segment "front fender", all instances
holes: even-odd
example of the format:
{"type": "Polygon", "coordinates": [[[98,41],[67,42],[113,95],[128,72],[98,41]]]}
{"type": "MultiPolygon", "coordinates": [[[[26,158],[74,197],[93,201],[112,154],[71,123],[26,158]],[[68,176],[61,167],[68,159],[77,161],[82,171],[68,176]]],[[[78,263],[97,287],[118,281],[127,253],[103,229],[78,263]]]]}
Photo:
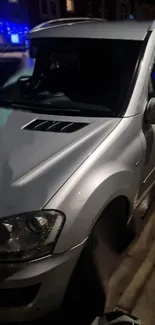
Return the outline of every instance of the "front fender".
{"type": "Polygon", "coordinates": [[[116,161],[112,164],[108,165],[103,168],[98,169],[94,172],[87,175],[87,177],[81,177],[80,181],[74,185],[75,183],[74,176],[70,183],[72,184],[66,184],[58,193],[46,207],[47,209],[56,208],[64,212],[66,216],[66,221],[65,225],[55,249],[54,253],[61,253],[72,248],[80,243],[88,237],[95,223],[108,204],[114,199],[119,196],[126,196],[131,204],[136,194],[138,179],[132,171],[126,169],[122,166],[117,166],[116,161]]]}

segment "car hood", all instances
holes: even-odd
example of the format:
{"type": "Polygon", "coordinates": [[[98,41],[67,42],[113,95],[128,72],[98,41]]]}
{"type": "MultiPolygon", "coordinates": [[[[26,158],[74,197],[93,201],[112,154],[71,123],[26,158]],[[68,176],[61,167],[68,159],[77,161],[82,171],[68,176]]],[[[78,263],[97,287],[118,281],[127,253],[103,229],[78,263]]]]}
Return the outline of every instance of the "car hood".
{"type": "Polygon", "coordinates": [[[0,111],[0,217],[12,215],[23,212],[37,210],[43,208],[50,199],[59,189],[82,163],[90,156],[93,151],[115,127],[119,122],[120,118],[92,118],[46,115],[6,109],[1,108],[0,111]],[[35,119],[76,123],[87,123],[84,127],[71,133],[46,131],[28,130],[22,128],[35,119]]]}

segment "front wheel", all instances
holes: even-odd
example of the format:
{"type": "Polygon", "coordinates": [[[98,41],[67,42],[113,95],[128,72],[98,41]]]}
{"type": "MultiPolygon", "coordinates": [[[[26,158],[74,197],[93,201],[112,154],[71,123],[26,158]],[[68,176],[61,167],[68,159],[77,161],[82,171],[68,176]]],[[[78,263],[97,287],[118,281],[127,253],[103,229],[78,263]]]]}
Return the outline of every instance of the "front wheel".
{"type": "Polygon", "coordinates": [[[99,278],[96,268],[94,264],[91,249],[88,242],[82,253],[75,268],[70,281],[65,295],[64,300],[60,309],[60,313],[59,320],[61,324],[65,322],[65,320],[67,324],[89,325],[92,323],[96,316],[100,316],[103,315],[105,301],[105,297],[99,278]]]}

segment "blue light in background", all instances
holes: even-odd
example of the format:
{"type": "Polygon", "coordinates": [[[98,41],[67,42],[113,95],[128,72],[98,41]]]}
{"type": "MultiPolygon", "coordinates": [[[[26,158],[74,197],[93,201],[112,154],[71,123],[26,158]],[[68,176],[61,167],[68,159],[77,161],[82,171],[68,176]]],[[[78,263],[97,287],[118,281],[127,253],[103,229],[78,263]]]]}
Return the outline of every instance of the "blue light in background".
{"type": "Polygon", "coordinates": [[[20,43],[19,36],[18,34],[11,34],[11,43],[14,44],[19,44],[20,43]]]}
{"type": "Polygon", "coordinates": [[[27,35],[30,29],[28,25],[29,24],[20,24],[16,23],[6,20],[0,20],[0,35],[4,40],[4,45],[17,45],[26,46],[27,42],[26,43],[27,35]]]}
{"type": "Polygon", "coordinates": [[[134,15],[132,14],[130,14],[128,18],[130,20],[134,20],[134,15]]]}
{"type": "Polygon", "coordinates": [[[155,71],[153,71],[152,74],[152,80],[155,80],[155,71]]]}

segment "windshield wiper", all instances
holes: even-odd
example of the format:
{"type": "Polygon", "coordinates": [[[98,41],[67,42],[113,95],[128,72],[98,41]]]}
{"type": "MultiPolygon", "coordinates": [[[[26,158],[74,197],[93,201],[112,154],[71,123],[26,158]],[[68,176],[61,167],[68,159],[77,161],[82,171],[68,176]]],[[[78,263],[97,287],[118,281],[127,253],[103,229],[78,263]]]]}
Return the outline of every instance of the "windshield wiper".
{"type": "Polygon", "coordinates": [[[21,101],[4,100],[0,102],[0,107],[6,107],[10,108],[10,106],[15,109],[18,110],[29,111],[33,112],[32,111],[45,114],[67,115],[70,114],[70,115],[81,116],[85,116],[90,117],[88,116],[107,117],[115,117],[116,115],[113,111],[107,108],[102,106],[89,104],[73,102],[71,101],[66,101],[52,100],[52,102],[48,102],[44,103],[39,102],[39,103],[27,100],[21,101]]]}

